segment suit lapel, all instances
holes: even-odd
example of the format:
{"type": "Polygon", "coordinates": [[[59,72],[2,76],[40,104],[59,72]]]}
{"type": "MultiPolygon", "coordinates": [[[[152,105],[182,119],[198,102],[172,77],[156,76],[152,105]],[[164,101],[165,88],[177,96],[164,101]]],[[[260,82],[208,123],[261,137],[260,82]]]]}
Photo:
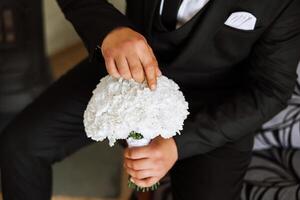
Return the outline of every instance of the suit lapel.
{"type": "MultiPolygon", "coordinates": [[[[186,60],[186,56],[191,56],[192,53],[197,53],[195,47],[199,48],[203,48],[204,42],[212,38],[215,34],[224,24],[226,20],[229,16],[233,6],[240,0],[209,0],[208,4],[206,9],[199,19],[199,21],[195,30],[192,34],[190,38],[184,46],[185,46],[181,53],[169,66],[173,68],[179,67],[185,64],[186,60]]],[[[145,0],[144,14],[145,13],[145,27],[146,34],[150,35],[152,27],[155,11],[155,9],[162,0],[145,0]]]]}
{"type": "MultiPolygon", "coordinates": [[[[184,49],[182,49],[182,53],[177,57],[171,65],[175,65],[180,67],[180,66],[185,64],[187,56],[191,56],[193,53],[197,53],[195,48],[203,48],[206,41],[211,39],[219,29],[223,26],[233,7],[240,0],[210,0],[204,12],[200,17],[197,26],[187,42],[188,43],[184,45],[184,49]]],[[[201,56],[200,54],[196,56],[201,56]]]]}

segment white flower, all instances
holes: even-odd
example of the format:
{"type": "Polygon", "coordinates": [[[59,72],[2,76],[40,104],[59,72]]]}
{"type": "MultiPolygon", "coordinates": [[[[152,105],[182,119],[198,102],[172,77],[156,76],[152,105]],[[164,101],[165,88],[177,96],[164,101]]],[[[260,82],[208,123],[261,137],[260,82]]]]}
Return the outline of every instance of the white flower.
{"type": "Polygon", "coordinates": [[[173,81],[164,76],[158,77],[157,83],[157,87],[155,91],[151,91],[145,82],[141,84],[132,80],[126,80],[121,78],[117,79],[110,76],[103,77],[93,92],[93,95],[84,113],[84,124],[87,136],[97,141],[101,141],[107,138],[111,147],[117,139],[126,139],[131,131],[139,132],[147,139],[152,139],[160,135],[165,138],[169,138],[180,133],[183,127],[183,123],[189,113],[188,110],[188,104],[185,99],[177,84],[173,81]]]}

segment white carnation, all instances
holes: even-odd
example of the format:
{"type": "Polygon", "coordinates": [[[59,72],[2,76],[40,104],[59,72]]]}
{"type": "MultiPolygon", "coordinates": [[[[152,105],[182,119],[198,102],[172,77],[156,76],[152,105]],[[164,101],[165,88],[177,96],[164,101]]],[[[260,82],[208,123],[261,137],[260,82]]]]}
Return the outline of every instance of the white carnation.
{"type": "Polygon", "coordinates": [[[111,147],[117,139],[127,139],[130,132],[134,131],[142,134],[145,139],[152,139],[160,135],[165,138],[169,138],[180,133],[183,127],[183,123],[189,113],[188,110],[188,104],[185,99],[177,84],[173,81],[164,76],[158,77],[156,90],[151,92],[146,83],[139,84],[133,80],[126,80],[121,78],[117,79],[110,76],[102,78],[93,93],[93,95],[84,113],[84,124],[87,136],[97,141],[101,141],[107,138],[111,147]]]}

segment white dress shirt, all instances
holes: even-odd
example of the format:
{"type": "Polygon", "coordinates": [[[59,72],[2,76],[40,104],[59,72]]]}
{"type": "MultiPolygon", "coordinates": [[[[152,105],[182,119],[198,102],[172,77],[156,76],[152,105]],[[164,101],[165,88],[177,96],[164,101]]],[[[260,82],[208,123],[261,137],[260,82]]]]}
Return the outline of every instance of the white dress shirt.
{"type": "MultiPolygon", "coordinates": [[[[180,6],[177,16],[177,23],[176,28],[178,28],[180,27],[188,21],[195,15],[196,15],[198,11],[199,11],[207,4],[209,0],[183,0],[183,1],[180,6]]],[[[160,16],[162,13],[164,1],[164,0],[162,0],[160,6],[160,16]]]]}

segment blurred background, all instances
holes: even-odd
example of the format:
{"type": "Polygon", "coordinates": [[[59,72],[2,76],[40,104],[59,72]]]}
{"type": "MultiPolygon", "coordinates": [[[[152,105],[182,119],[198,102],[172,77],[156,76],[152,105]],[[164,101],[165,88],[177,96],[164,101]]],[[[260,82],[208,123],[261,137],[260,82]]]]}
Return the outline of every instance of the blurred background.
{"type": "MultiPolygon", "coordinates": [[[[87,56],[86,50],[72,26],[64,17],[55,0],[0,0],[0,7],[0,109],[0,132],[9,121],[47,87],[52,82],[78,63],[87,56]]],[[[122,177],[126,182],[126,176],[123,177],[121,158],[121,149],[117,147],[111,148],[105,143],[100,143],[91,146],[80,151],[63,162],[59,163],[54,166],[54,200],[92,200],[125,199],[127,194],[121,189],[122,177]]],[[[124,11],[124,1],[117,0],[111,1],[120,10],[124,11]]]]}
{"type": "MultiPolygon", "coordinates": [[[[0,0],[0,132],[10,120],[54,81],[86,57],[87,53],[80,39],[69,22],[65,20],[57,5],[55,0],[0,0]]],[[[276,199],[283,200],[300,200],[300,194],[300,95],[300,63],[298,69],[298,81],[288,107],[263,126],[256,136],[253,157],[245,178],[241,200],[272,200],[276,199]]],[[[85,148],[63,161],[54,166],[53,200],[127,200],[130,193],[126,185],[127,175],[123,172],[122,161],[122,151],[120,147],[111,148],[104,141],[85,148]]],[[[171,190],[170,182],[168,179],[160,185],[161,191],[155,192],[153,200],[170,200],[171,190]]],[[[124,12],[125,0],[110,0],[116,7],[124,12]]],[[[0,190],[0,200],[2,199],[0,190]]]]}

